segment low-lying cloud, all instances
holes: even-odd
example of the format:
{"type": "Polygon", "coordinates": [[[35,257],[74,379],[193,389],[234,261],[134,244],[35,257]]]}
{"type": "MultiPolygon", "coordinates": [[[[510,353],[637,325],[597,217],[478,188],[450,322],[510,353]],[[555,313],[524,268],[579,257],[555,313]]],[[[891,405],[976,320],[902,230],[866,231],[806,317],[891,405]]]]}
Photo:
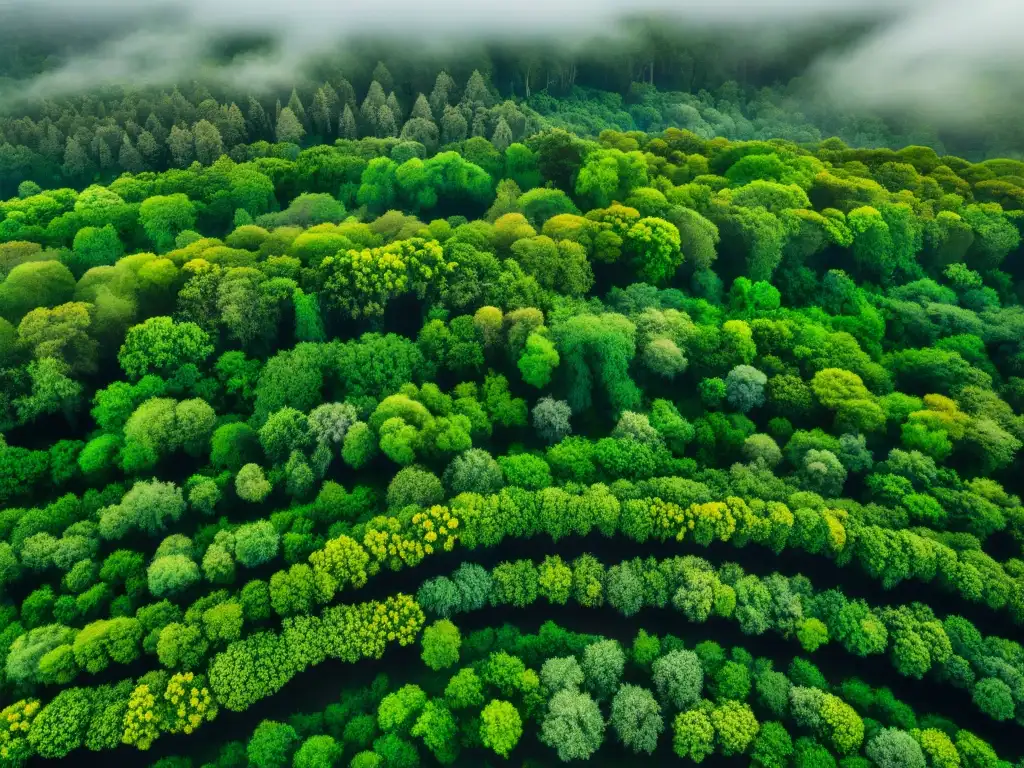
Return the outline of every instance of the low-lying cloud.
{"type": "Polygon", "coordinates": [[[8,40],[47,34],[59,47],[68,30],[76,30],[75,47],[62,52],[61,64],[13,86],[7,97],[41,98],[76,94],[94,87],[116,85],[165,85],[205,78],[255,90],[289,85],[311,59],[345,49],[346,42],[374,38],[405,42],[409,49],[453,50],[474,43],[536,41],[567,48],[598,36],[615,36],[630,19],[654,14],[690,30],[716,34],[761,56],[771,57],[805,35],[848,25],[851,33],[844,43],[806,62],[805,79],[815,94],[856,109],[918,114],[938,125],[961,127],[1003,116],[1020,102],[1024,70],[1024,47],[1018,42],[1024,23],[1024,4],[1016,0],[748,0],[520,0],[513,4],[496,0],[434,0],[428,4],[411,0],[287,0],[10,0],[0,3],[0,26],[8,40]],[[258,35],[271,44],[256,54],[215,61],[211,54],[226,36],[258,35]]]}

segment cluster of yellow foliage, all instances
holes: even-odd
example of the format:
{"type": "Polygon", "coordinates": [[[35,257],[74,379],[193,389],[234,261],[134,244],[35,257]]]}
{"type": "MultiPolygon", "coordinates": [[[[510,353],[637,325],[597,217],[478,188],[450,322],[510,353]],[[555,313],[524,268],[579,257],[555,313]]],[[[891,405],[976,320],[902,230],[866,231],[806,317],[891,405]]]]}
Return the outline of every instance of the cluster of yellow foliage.
{"type": "Polygon", "coordinates": [[[189,735],[205,721],[211,721],[217,714],[217,707],[202,677],[189,672],[182,674],[175,674],[170,680],[163,696],[169,705],[168,717],[163,729],[171,733],[183,732],[189,735]]]}
{"type": "Polygon", "coordinates": [[[31,752],[27,739],[27,734],[33,720],[40,710],[39,700],[31,699],[17,701],[0,711],[0,761],[5,765],[18,765],[29,756],[31,752]]]}

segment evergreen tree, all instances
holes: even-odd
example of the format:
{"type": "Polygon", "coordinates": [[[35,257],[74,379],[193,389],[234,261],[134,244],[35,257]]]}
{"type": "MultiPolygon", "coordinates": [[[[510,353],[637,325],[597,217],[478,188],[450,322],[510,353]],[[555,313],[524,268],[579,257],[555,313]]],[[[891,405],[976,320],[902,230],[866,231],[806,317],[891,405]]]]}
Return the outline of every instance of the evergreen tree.
{"type": "Polygon", "coordinates": [[[311,110],[311,116],[314,129],[318,135],[325,138],[330,138],[332,131],[332,113],[328,96],[324,89],[320,87],[315,94],[311,110]]]}
{"type": "Polygon", "coordinates": [[[305,109],[299,96],[296,89],[293,88],[287,106],[298,120],[303,127],[309,126],[308,120],[305,109]]]}
{"type": "Polygon", "coordinates": [[[133,145],[127,133],[123,138],[118,157],[118,163],[122,170],[132,173],[138,173],[145,170],[146,166],[140,153],[133,145]]]}
{"type": "Polygon", "coordinates": [[[196,160],[205,165],[209,165],[216,161],[223,153],[223,143],[221,135],[216,126],[206,120],[202,120],[195,125],[194,134],[196,160]]]}
{"type": "Polygon", "coordinates": [[[258,100],[250,95],[248,105],[248,112],[246,122],[249,138],[253,140],[266,139],[270,138],[270,125],[265,110],[258,100]]]}
{"type": "Polygon", "coordinates": [[[178,168],[187,168],[195,158],[195,149],[193,132],[175,125],[171,130],[167,142],[171,155],[173,165],[178,168]]]}
{"type": "Polygon", "coordinates": [[[388,106],[384,105],[380,109],[378,113],[377,124],[377,136],[381,138],[393,137],[397,136],[398,129],[394,115],[388,106]]]}
{"type": "Polygon", "coordinates": [[[396,95],[394,91],[391,91],[388,96],[386,103],[388,107],[391,111],[396,123],[401,123],[404,117],[403,112],[396,95]]]}
{"type": "Polygon", "coordinates": [[[500,152],[504,153],[513,141],[513,135],[511,129],[503,117],[499,119],[492,136],[491,141],[494,147],[500,152]]]}
{"type": "Polygon", "coordinates": [[[302,125],[290,108],[285,107],[281,112],[277,122],[276,131],[276,138],[278,142],[287,142],[297,144],[301,142],[305,134],[305,131],[302,125]]]}
{"type": "Polygon", "coordinates": [[[444,114],[441,124],[441,138],[442,144],[448,144],[465,140],[468,130],[468,125],[460,110],[450,106],[444,108],[444,114]]]}
{"type": "Polygon", "coordinates": [[[351,106],[346,104],[340,119],[338,133],[340,138],[349,139],[354,140],[358,138],[358,130],[356,120],[351,106]]]}
{"type": "Polygon", "coordinates": [[[394,80],[390,72],[386,66],[382,61],[378,61],[372,73],[372,79],[380,84],[386,93],[394,90],[395,85],[394,80]]]}
{"type": "Polygon", "coordinates": [[[421,92],[417,97],[410,114],[410,119],[418,118],[433,121],[434,119],[430,105],[426,97],[421,92]]]}
{"type": "Polygon", "coordinates": [[[383,89],[379,82],[373,81],[370,86],[366,96],[360,108],[360,115],[363,125],[368,128],[376,134],[381,107],[386,106],[386,97],[383,89]]]}
{"type": "Polygon", "coordinates": [[[245,120],[240,109],[233,101],[229,106],[227,110],[224,129],[222,132],[225,144],[231,147],[246,141],[247,137],[247,129],[245,120]]]}
{"type": "Polygon", "coordinates": [[[429,104],[434,115],[441,115],[445,112],[445,108],[452,102],[454,92],[456,88],[455,82],[445,71],[441,71],[437,76],[434,87],[429,98],[429,104]]]}
{"type": "Polygon", "coordinates": [[[461,103],[469,106],[473,108],[481,107],[488,107],[492,105],[493,100],[485,79],[479,70],[474,70],[467,83],[461,103]]]}

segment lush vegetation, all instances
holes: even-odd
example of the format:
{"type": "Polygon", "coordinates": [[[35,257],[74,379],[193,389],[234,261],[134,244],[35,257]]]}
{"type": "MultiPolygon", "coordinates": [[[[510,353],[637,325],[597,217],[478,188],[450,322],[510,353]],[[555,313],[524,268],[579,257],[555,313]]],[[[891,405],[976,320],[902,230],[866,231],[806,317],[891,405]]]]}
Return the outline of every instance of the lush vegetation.
{"type": "Polygon", "coordinates": [[[271,111],[254,98],[245,111],[195,90],[105,106],[0,125],[0,317],[0,766],[50,759],[158,761],[161,766],[407,768],[438,763],[742,759],[761,767],[991,768],[1021,764],[1017,729],[1024,726],[1024,518],[1019,497],[1024,421],[1023,162],[1003,158],[972,162],[922,146],[856,149],[762,100],[755,114],[741,93],[691,96],[636,83],[626,98],[572,86],[506,101],[478,71],[458,82],[442,71],[417,95],[380,64],[361,94],[340,77],[271,111]],[[312,668],[387,671],[317,711],[252,714],[329,686],[312,668]],[[574,632],[593,614],[605,620],[599,635],[574,632]]]}

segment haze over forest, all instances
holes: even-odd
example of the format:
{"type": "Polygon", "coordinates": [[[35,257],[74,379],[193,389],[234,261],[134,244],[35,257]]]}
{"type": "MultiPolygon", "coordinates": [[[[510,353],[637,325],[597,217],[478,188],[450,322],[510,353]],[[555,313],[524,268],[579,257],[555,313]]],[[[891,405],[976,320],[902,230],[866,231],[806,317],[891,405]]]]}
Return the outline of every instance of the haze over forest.
{"type": "Polygon", "coordinates": [[[539,59],[549,66],[581,62],[580,85],[627,85],[640,60],[654,60],[654,83],[668,88],[714,89],[731,79],[746,87],[785,85],[797,78],[797,101],[829,102],[847,111],[865,111],[905,120],[923,120],[935,128],[967,132],[1020,121],[1023,85],[1017,76],[1024,59],[1018,33],[1024,22],[1024,7],[1012,0],[731,0],[713,3],[676,0],[520,2],[513,8],[495,0],[468,3],[446,0],[431,3],[306,0],[284,3],[242,0],[10,0],[0,7],[0,21],[9,37],[0,65],[8,79],[3,91],[9,109],[27,99],[64,97],[104,86],[169,86],[195,79],[256,93],[290,88],[304,77],[339,65],[351,77],[373,67],[365,52],[402,59],[408,67],[427,62],[441,66],[491,55],[499,89],[524,95],[523,61],[539,59]]]}

